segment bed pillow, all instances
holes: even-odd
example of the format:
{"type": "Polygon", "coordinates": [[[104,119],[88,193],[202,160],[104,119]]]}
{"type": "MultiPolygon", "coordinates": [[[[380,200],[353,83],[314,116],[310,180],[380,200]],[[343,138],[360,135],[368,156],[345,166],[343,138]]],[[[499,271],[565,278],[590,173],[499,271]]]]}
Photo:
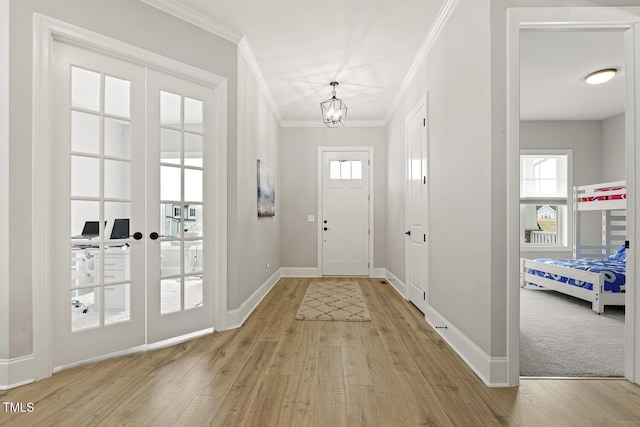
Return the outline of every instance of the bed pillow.
{"type": "Polygon", "coordinates": [[[609,260],[622,261],[626,261],[626,248],[624,243],[618,247],[614,253],[609,256],[609,260]]]}

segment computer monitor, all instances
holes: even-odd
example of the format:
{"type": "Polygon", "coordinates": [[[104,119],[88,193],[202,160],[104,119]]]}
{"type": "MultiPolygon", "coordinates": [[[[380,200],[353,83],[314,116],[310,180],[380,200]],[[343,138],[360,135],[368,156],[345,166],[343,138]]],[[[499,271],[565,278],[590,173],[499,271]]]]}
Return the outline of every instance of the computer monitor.
{"type": "MultiPolygon", "coordinates": [[[[99,221],[85,221],[81,235],[71,237],[74,239],[87,239],[94,238],[99,236],[99,221]]],[[[105,225],[106,227],[106,220],[105,225]]]]}
{"type": "Polygon", "coordinates": [[[110,239],[124,239],[129,237],[129,218],[116,218],[114,221],[113,227],[111,232],[110,239]]]}

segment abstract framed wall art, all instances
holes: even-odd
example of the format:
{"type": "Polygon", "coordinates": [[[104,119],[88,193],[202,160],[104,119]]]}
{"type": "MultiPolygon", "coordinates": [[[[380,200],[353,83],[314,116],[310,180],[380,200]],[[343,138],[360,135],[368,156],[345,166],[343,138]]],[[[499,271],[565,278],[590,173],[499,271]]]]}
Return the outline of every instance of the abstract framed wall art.
{"type": "Polygon", "coordinates": [[[270,217],[275,216],[275,175],[272,169],[259,159],[257,162],[257,203],[258,217],[270,217]]]}

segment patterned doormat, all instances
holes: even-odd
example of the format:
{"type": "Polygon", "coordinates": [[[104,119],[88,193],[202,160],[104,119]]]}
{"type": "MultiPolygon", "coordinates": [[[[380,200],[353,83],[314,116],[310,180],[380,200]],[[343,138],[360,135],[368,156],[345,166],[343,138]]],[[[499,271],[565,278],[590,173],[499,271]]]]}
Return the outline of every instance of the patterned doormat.
{"type": "Polygon", "coordinates": [[[365,303],[358,282],[322,281],[314,281],[310,283],[296,316],[298,320],[348,321],[370,321],[371,318],[365,303]]]}

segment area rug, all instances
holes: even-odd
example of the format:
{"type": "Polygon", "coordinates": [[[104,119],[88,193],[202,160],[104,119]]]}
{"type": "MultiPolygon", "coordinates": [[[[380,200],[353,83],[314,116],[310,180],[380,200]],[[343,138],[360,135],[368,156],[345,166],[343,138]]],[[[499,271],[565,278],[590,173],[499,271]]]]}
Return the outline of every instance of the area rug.
{"type": "Polygon", "coordinates": [[[620,376],[624,375],[624,307],[614,306],[606,306],[604,314],[598,315],[590,309],[592,303],[552,291],[521,289],[520,365],[521,375],[526,376],[580,377],[620,376]]]}
{"type": "Polygon", "coordinates": [[[358,282],[324,281],[312,281],[309,285],[305,295],[297,312],[296,319],[301,320],[342,321],[370,321],[371,317],[365,303],[358,282]]]}

